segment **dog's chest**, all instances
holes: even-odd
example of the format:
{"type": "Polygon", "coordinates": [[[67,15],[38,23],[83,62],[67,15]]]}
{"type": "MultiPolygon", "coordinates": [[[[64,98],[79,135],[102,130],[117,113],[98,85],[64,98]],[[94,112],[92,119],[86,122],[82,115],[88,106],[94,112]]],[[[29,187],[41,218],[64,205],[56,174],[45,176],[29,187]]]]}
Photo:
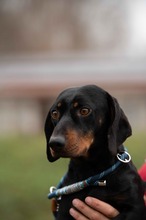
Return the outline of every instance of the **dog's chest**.
{"type": "Polygon", "coordinates": [[[72,220],[74,219],[70,216],[69,211],[72,206],[72,203],[73,199],[77,198],[84,201],[85,198],[87,194],[86,190],[84,191],[73,194],[63,196],[58,200],[56,200],[56,205],[55,203],[56,210],[55,214],[56,218],[56,220],[62,220],[66,219],[68,220],[72,220]]]}
{"type": "Polygon", "coordinates": [[[90,196],[98,198],[103,200],[107,200],[105,198],[107,194],[106,191],[106,189],[95,187],[90,187],[86,189],[83,189],[85,190],[73,194],[67,195],[62,196],[59,200],[56,200],[55,204],[56,210],[55,214],[56,218],[56,220],[62,220],[66,219],[68,220],[72,220],[74,219],[70,216],[69,211],[72,206],[72,203],[73,199],[77,198],[83,201],[84,201],[87,196],[90,196]]]}

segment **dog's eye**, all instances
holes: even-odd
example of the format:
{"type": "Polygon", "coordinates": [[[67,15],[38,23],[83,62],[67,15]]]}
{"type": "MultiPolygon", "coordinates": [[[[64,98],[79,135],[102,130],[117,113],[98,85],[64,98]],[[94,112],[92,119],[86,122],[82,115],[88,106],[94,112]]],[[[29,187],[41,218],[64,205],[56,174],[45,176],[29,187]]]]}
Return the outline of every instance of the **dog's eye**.
{"type": "Polygon", "coordinates": [[[51,113],[51,117],[56,120],[59,119],[60,115],[60,114],[57,110],[53,110],[51,113]]]}
{"type": "Polygon", "coordinates": [[[80,113],[82,116],[86,116],[92,111],[88,108],[85,107],[80,109],[80,113]]]}

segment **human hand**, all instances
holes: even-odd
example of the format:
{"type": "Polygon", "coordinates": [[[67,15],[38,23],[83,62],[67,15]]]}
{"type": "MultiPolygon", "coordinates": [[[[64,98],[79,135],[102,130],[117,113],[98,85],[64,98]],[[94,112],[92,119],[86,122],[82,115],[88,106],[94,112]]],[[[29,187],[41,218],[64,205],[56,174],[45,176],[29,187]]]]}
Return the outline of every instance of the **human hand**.
{"type": "Polygon", "coordinates": [[[70,215],[76,220],[109,220],[117,216],[119,213],[117,210],[110,205],[102,201],[92,197],[88,197],[85,199],[85,203],[77,199],[74,199],[72,203],[74,208],[71,208],[70,211],[70,215]]]}
{"type": "Polygon", "coordinates": [[[144,201],[146,206],[146,193],[144,196],[144,201]]]}

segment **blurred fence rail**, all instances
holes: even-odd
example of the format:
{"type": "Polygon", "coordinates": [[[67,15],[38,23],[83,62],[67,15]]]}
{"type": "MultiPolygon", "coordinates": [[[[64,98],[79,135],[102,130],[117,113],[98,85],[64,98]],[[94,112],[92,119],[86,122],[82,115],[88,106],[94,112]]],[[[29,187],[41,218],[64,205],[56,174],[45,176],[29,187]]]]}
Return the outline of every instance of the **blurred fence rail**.
{"type": "Polygon", "coordinates": [[[146,64],[145,59],[127,58],[116,58],[112,57],[108,59],[94,56],[83,56],[66,54],[68,55],[63,56],[29,57],[8,57],[0,60],[0,119],[2,123],[0,125],[0,132],[3,133],[9,132],[34,133],[42,131],[44,120],[51,102],[61,90],[67,87],[78,86],[86,84],[96,84],[108,91],[117,98],[128,116],[134,129],[146,129],[146,64]]]}

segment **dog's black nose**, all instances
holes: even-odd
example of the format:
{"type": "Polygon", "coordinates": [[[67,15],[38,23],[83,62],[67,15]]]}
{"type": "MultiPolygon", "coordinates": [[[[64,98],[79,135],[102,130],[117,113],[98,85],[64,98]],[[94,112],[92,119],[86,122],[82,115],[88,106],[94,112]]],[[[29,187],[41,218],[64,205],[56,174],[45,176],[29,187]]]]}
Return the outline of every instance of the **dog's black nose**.
{"type": "Polygon", "coordinates": [[[50,149],[51,147],[54,151],[57,150],[58,150],[64,147],[65,145],[65,138],[61,137],[51,137],[49,143],[50,149]]]}

